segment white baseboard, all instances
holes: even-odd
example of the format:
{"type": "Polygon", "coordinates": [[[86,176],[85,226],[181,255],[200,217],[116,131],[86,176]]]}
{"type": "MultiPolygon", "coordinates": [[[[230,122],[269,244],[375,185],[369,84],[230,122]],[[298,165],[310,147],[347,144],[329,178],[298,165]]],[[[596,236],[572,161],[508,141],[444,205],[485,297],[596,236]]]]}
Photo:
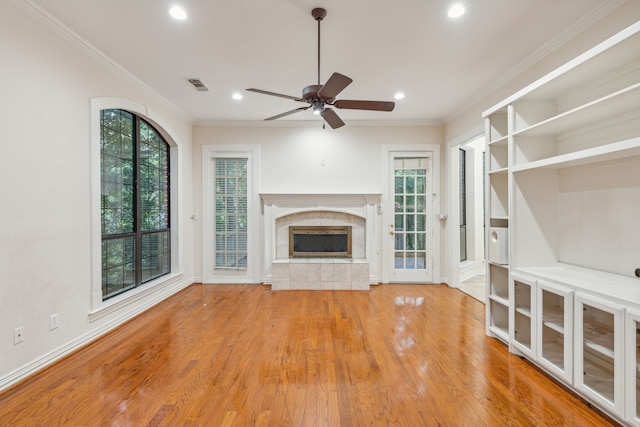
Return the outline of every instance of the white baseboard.
{"type": "Polygon", "coordinates": [[[4,390],[34,374],[46,367],[99,338],[113,329],[154,306],[165,299],[194,283],[192,280],[184,280],[163,288],[161,292],[148,299],[141,305],[127,311],[110,321],[37,358],[0,378],[0,391],[4,390]]]}

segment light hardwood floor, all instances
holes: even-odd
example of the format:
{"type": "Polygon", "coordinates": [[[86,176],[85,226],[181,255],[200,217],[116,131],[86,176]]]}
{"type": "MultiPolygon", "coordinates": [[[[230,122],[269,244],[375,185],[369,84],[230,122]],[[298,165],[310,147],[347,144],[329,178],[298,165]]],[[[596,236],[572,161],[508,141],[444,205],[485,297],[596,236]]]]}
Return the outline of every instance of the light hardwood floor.
{"type": "Polygon", "coordinates": [[[257,426],[506,426],[556,425],[587,426],[614,425],[524,360],[508,353],[506,346],[484,335],[484,305],[466,294],[443,285],[378,285],[370,291],[273,291],[262,285],[193,285],[69,357],[0,395],[0,426],[257,426]]]}

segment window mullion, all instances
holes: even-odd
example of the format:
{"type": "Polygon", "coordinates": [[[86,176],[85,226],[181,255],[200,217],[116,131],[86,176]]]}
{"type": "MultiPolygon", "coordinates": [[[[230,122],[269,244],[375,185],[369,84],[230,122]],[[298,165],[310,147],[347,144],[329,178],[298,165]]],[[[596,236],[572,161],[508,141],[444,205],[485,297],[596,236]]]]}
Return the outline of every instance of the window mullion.
{"type": "Polygon", "coordinates": [[[140,286],[142,282],[142,249],[141,216],[141,196],[140,183],[141,177],[140,168],[141,151],[140,144],[140,120],[136,115],[135,120],[135,131],[133,136],[134,140],[135,153],[134,154],[134,202],[134,221],[135,243],[135,287],[140,286]]]}

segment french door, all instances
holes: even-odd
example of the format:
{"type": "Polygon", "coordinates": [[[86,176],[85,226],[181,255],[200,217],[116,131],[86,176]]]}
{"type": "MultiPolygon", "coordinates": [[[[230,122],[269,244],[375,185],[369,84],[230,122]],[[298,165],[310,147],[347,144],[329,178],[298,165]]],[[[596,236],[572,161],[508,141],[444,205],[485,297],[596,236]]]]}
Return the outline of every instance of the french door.
{"type": "Polygon", "coordinates": [[[433,169],[431,156],[424,152],[420,153],[411,153],[389,152],[390,199],[393,203],[387,210],[386,242],[390,259],[386,261],[390,269],[389,282],[403,282],[424,283],[433,282],[433,169]]]}

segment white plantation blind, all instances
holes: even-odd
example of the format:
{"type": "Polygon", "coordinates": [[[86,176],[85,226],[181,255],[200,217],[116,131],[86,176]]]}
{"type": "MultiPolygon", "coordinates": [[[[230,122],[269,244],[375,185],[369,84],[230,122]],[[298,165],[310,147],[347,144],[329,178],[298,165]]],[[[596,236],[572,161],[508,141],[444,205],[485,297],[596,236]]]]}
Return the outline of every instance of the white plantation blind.
{"type": "Polygon", "coordinates": [[[244,158],[214,158],[214,212],[215,224],[214,237],[215,246],[214,250],[215,256],[214,269],[247,270],[248,199],[247,184],[247,170],[248,160],[244,158]]]}

